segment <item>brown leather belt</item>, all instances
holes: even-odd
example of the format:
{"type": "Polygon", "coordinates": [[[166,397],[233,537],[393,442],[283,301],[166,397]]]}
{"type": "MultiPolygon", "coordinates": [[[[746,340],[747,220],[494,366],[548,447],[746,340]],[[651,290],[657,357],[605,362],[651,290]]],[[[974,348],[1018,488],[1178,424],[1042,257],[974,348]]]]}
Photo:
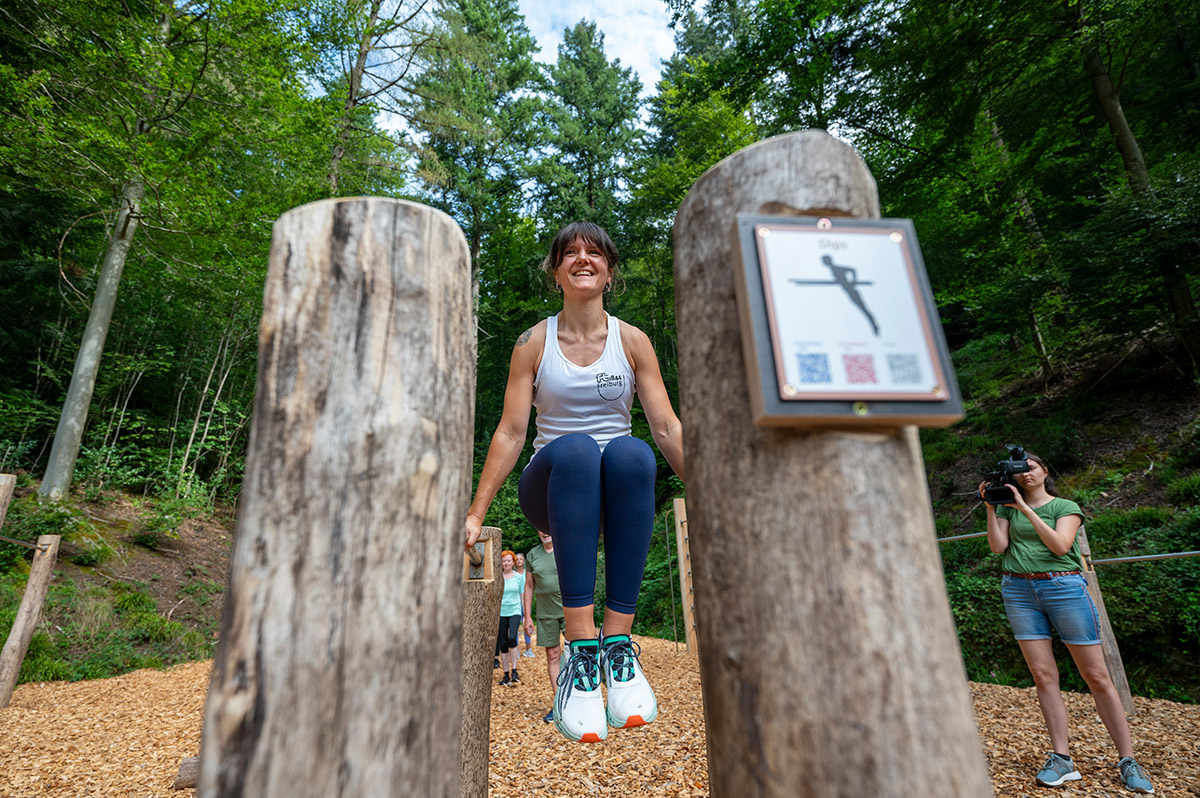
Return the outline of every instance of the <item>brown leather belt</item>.
{"type": "Polygon", "coordinates": [[[1080,575],[1082,571],[1076,570],[1070,571],[1055,572],[1039,573],[1022,573],[1003,571],[1003,575],[1024,579],[1035,580],[1043,580],[1066,575],[1080,575]]]}

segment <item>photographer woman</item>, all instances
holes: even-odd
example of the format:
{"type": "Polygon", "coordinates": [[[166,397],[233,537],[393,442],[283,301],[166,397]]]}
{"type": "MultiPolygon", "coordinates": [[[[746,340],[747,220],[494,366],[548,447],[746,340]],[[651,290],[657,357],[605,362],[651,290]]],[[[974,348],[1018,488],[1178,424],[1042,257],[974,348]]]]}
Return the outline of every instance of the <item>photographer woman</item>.
{"type": "Polygon", "coordinates": [[[478,539],[486,510],[517,461],[524,446],[531,408],[537,407],[535,455],[521,475],[518,492],[521,508],[532,526],[551,534],[562,599],[569,658],[560,670],[552,716],[559,731],[572,741],[596,742],[607,737],[607,727],[633,727],[656,719],[657,701],[640,667],[639,651],[630,634],[653,527],[656,460],[648,444],[630,436],[633,393],[636,389],[656,443],[678,476],[683,476],[682,430],[668,396],[651,343],[642,331],[605,313],[604,298],[618,278],[618,254],[607,232],[591,222],[576,222],[559,231],[542,267],[563,298],[563,311],[536,324],[518,338],[511,357],[502,416],[491,442],[465,526],[467,548],[478,539]],[[598,640],[593,615],[598,541],[602,531],[606,556],[606,599],[602,635],[598,640]],[[600,689],[601,675],[607,688],[607,707],[600,689]]]}
{"type": "MultiPolygon", "coordinates": [[[[1153,786],[1133,756],[1129,726],[1101,651],[1098,615],[1080,570],[1081,560],[1077,535],[1084,518],[1077,503],[1058,497],[1045,460],[1028,452],[1029,471],[1015,475],[1017,486],[1006,485],[1014,500],[997,508],[986,502],[988,539],[991,550],[1002,554],[1002,594],[1008,618],[1035,683],[1037,696],[1053,748],[1036,780],[1039,785],[1054,787],[1082,778],[1070,756],[1068,737],[1068,713],[1060,691],[1058,670],[1051,643],[1051,624],[1057,630],[1091,692],[1099,714],[1121,756],[1117,764],[1124,787],[1135,792],[1153,793],[1153,786]]],[[[987,485],[985,481],[978,488],[981,498],[987,485]]]]}

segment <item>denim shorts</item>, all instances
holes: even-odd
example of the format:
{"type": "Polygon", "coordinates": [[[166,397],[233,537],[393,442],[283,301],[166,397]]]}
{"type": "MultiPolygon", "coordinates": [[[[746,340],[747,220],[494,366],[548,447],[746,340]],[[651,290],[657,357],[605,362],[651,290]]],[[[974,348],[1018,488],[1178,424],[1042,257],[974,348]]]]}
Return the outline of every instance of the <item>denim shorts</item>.
{"type": "Polygon", "coordinates": [[[1004,575],[1002,579],[1002,594],[1006,613],[1017,640],[1051,639],[1051,624],[1058,633],[1063,642],[1074,645],[1096,645],[1100,643],[1099,621],[1095,606],[1088,592],[1085,578],[1080,574],[1068,574],[1044,579],[1026,579],[1004,575]]]}

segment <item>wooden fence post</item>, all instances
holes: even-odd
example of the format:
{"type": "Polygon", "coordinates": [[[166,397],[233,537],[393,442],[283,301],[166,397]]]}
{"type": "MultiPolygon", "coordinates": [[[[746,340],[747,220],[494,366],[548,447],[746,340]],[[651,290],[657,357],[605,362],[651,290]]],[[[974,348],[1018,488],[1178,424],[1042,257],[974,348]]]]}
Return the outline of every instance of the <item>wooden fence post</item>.
{"type": "Polygon", "coordinates": [[[853,150],[822,131],[806,131],[759,142],[721,161],[698,180],[679,209],[674,230],[681,406],[687,459],[689,531],[697,615],[722,621],[698,624],[711,793],[714,798],[761,796],[990,796],[991,789],[944,584],[916,428],[869,431],[756,427],[752,422],[734,280],[740,260],[736,213],[880,217],[874,179],[853,150]]]}
{"type": "Polygon", "coordinates": [[[462,232],[446,214],[415,203],[374,197],[319,201],[287,212],[275,224],[264,300],[255,406],[221,633],[205,710],[198,795],[312,797],[414,795],[459,798],[462,588],[462,517],[471,489],[475,350],[468,248],[462,232]]]}
{"type": "Polygon", "coordinates": [[[0,474],[0,527],[2,527],[14,492],[16,479],[15,475],[5,474],[0,474]]]}
{"type": "Polygon", "coordinates": [[[1108,670],[1120,696],[1125,713],[1131,718],[1136,712],[1117,641],[1107,614],[1097,574],[1094,569],[1090,547],[1084,527],[1081,525],[1078,533],[1083,571],[1089,592],[1097,608],[1101,637],[1101,645],[1108,670]]]}
{"type": "Polygon", "coordinates": [[[483,527],[480,539],[485,560],[480,565],[478,575],[468,573],[463,604],[462,655],[461,798],[487,798],[488,788],[491,694],[493,682],[493,663],[504,582],[501,576],[500,556],[503,535],[498,527],[483,527]]]}
{"type": "Polygon", "coordinates": [[[687,530],[687,514],[685,500],[681,498],[675,498],[673,502],[677,548],[677,553],[686,645],[688,652],[697,652],[696,625],[690,549],[687,530]]]}
{"type": "Polygon", "coordinates": [[[40,618],[41,609],[49,587],[60,541],[60,535],[41,535],[37,540],[38,549],[35,553],[25,591],[6,642],[0,654],[0,708],[8,707],[26,654],[32,637],[40,618]]]}

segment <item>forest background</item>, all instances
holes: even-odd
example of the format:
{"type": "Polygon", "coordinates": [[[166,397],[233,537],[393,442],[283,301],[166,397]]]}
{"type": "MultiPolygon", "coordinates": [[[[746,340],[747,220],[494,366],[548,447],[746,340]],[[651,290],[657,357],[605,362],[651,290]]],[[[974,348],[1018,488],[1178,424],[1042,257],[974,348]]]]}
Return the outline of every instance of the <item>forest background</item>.
{"type": "MultiPolygon", "coordinates": [[[[720,159],[753,142],[788,131],[820,127],[855,146],[876,177],[885,215],[914,219],[966,402],[964,422],[922,434],[939,537],[983,529],[973,487],[1014,441],[1050,458],[1064,494],[1081,502],[1096,557],[1200,550],[1200,320],[1195,303],[1200,225],[1200,5],[1194,0],[900,0],[671,1],[677,50],[646,100],[636,75],[606,54],[604,36],[587,20],[566,30],[555,62],[543,66],[515,0],[241,0],[10,1],[0,12],[0,471],[20,475],[5,535],[64,534],[62,566],[20,679],[86,678],[211,654],[224,572],[180,554],[185,530],[216,529],[209,541],[228,557],[228,526],[241,484],[255,381],[257,328],[272,222],[290,207],[333,196],[376,195],[412,199],[443,209],[461,225],[470,247],[478,292],[477,471],[500,413],[508,358],[517,335],[556,308],[538,266],[556,229],[587,218],[609,229],[621,251],[625,285],[609,308],[651,336],[672,396],[677,382],[671,231],[675,210],[696,178],[720,159]],[[176,581],[131,565],[146,555],[188,560],[176,581]]],[[[1200,559],[1100,566],[1106,600],[1135,693],[1200,701],[1200,559]]],[[[940,547],[968,675],[975,680],[1030,684],[998,601],[998,560],[979,539],[940,547]]],[[[638,633],[681,636],[672,542],[657,531],[639,607],[638,633]]],[[[0,632],[10,627],[28,569],[25,549],[0,542],[0,632]]],[[[537,542],[518,510],[511,478],[488,517],[518,550],[537,542]]],[[[660,459],[660,519],[683,486],[660,459]]]]}

